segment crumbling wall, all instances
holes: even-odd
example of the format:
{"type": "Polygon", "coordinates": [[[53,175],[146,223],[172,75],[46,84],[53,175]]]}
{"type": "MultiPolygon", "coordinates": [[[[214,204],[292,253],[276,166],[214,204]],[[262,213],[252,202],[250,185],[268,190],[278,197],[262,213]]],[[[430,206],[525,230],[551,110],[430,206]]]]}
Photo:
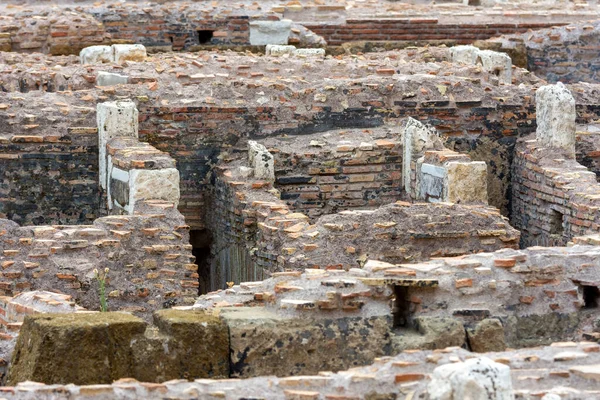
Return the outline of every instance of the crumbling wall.
{"type": "Polygon", "coordinates": [[[56,290],[69,295],[78,303],[89,309],[97,309],[99,305],[98,287],[94,277],[94,270],[110,269],[107,285],[108,302],[110,310],[129,310],[147,317],[152,310],[192,301],[195,297],[198,284],[196,269],[188,239],[188,226],[172,204],[158,201],[149,201],[139,205],[135,215],[111,216],[96,219],[93,225],[67,226],[19,226],[11,221],[1,219],[0,238],[0,264],[3,269],[0,289],[2,294],[8,296],[27,290],[56,290]]]}
{"type": "Polygon", "coordinates": [[[522,231],[522,242],[524,246],[540,245],[547,246],[564,245],[573,237],[597,232],[600,227],[596,210],[600,189],[594,173],[575,161],[576,148],[575,102],[569,91],[560,83],[539,88],[537,94],[538,127],[535,140],[520,141],[517,145],[513,165],[513,203],[512,224],[522,231]]]}
{"type": "Polygon", "coordinates": [[[490,40],[489,44],[498,46],[499,50],[510,53],[521,48],[522,57],[526,62],[526,68],[538,76],[552,83],[560,81],[566,83],[585,82],[596,83],[600,82],[599,68],[597,63],[598,49],[600,42],[600,23],[596,21],[587,21],[583,22],[576,22],[568,26],[550,27],[522,34],[504,36],[490,40]]]}

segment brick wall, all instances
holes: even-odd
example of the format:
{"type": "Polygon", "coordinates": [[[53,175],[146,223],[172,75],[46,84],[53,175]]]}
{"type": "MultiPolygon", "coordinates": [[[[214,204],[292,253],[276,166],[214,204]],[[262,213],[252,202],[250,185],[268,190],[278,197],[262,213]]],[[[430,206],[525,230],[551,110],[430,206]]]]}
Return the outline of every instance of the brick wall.
{"type": "Polygon", "coordinates": [[[148,317],[153,310],[195,300],[198,285],[197,266],[192,264],[191,247],[188,243],[188,227],[179,213],[174,209],[172,204],[161,202],[149,202],[139,207],[136,215],[109,216],[96,219],[93,225],[70,226],[66,225],[31,226],[19,227],[16,223],[4,219],[0,220],[0,263],[2,270],[0,281],[0,294],[7,296],[30,290],[57,290],[71,296],[79,304],[89,309],[98,310],[99,299],[97,283],[94,279],[93,269],[110,268],[107,290],[109,310],[129,310],[148,317]]]}
{"type": "Polygon", "coordinates": [[[551,246],[564,245],[575,236],[584,236],[588,234],[597,233],[600,228],[600,216],[597,211],[600,206],[600,184],[597,183],[595,174],[574,160],[568,160],[549,149],[541,147],[535,140],[518,142],[513,163],[512,194],[513,198],[513,209],[511,223],[522,232],[521,242],[525,246],[551,246]]]}
{"type": "Polygon", "coordinates": [[[559,82],[568,83],[585,82],[596,83],[600,82],[598,55],[600,48],[600,36],[598,32],[600,28],[600,22],[594,21],[577,22],[568,26],[552,27],[522,34],[505,36],[493,39],[490,42],[500,46],[498,50],[510,52],[519,47],[523,49],[527,69],[535,74],[551,83],[559,82]]]}
{"type": "Polygon", "coordinates": [[[329,45],[340,45],[346,42],[355,41],[412,41],[453,40],[458,44],[470,44],[477,40],[481,40],[505,34],[525,32],[531,29],[537,29],[556,26],[557,22],[551,23],[492,23],[482,24],[460,23],[440,23],[436,18],[411,18],[407,19],[347,19],[345,24],[314,24],[310,23],[304,24],[307,28],[324,37],[329,45]]]}

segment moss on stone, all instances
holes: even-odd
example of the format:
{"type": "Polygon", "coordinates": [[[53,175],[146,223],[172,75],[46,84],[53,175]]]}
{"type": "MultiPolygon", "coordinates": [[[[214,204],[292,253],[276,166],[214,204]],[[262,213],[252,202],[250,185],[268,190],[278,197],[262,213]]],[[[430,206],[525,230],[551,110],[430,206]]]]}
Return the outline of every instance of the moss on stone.
{"type": "Polygon", "coordinates": [[[137,336],[142,335],[146,328],[144,321],[132,315],[123,313],[78,313],[74,314],[45,314],[26,317],[17,342],[8,376],[7,383],[12,386],[21,381],[29,380],[51,384],[65,384],[72,383],[80,385],[102,383],[108,383],[128,375],[133,360],[130,342],[137,336]]]}

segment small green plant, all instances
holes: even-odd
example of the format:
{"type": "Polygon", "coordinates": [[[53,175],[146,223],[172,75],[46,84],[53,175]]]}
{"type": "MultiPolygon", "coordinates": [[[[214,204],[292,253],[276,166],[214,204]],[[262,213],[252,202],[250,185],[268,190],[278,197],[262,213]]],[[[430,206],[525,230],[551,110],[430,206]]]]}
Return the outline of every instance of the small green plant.
{"type": "Polygon", "coordinates": [[[109,268],[105,268],[103,273],[99,273],[98,269],[94,269],[95,278],[98,282],[99,286],[100,304],[100,312],[106,312],[108,311],[106,295],[106,282],[109,271],[109,268]]]}

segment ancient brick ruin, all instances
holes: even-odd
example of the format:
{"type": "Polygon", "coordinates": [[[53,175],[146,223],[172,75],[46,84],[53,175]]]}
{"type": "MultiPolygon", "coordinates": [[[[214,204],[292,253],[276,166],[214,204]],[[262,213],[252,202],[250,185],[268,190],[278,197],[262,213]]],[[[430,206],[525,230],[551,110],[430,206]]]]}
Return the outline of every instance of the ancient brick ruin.
{"type": "Polygon", "coordinates": [[[592,0],[428,0],[168,1],[8,0],[0,4],[0,385],[0,398],[13,399],[369,399],[600,399],[600,97],[600,4],[592,0]]]}

